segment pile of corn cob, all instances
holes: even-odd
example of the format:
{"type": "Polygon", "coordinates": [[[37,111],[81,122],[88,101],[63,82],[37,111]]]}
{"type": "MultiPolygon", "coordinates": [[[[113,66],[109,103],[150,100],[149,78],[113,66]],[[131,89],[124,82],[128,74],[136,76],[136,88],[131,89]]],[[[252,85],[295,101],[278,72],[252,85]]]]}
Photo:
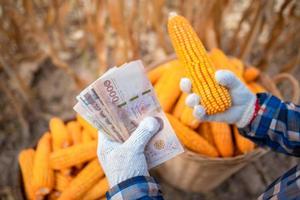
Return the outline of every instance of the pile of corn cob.
{"type": "Polygon", "coordinates": [[[178,57],[178,60],[173,60],[159,66],[148,73],[148,76],[155,88],[159,100],[163,109],[167,114],[168,118],[181,142],[189,149],[200,154],[212,157],[230,157],[252,151],[255,147],[254,143],[240,135],[236,127],[225,123],[213,122],[200,122],[193,117],[193,110],[185,105],[185,99],[187,95],[181,92],[179,86],[180,79],[183,77],[189,77],[193,83],[193,92],[197,93],[201,98],[201,103],[206,109],[207,114],[213,114],[226,111],[231,105],[231,99],[229,93],[226,88],[217,84],[214,77],[216,70],[223,69],[232,71],[240,80],[246,84],[253,93],[265,92],[264,88],[256,82],[261,72],[254,67],[246,67],[239,59],[228,57],[219,49],[212,49],[211,52],[207,53],[202,43],[188,21],[183,17],[176,14],[171,14],[168,23],[168,30],[173,46],[178,57]]]}
{"type": "Polygon", "coordinates": [[[88,200],[101,199],[105,199],[105,194],[108,189],[108,184],[97,158],[96,152],[97,148],[97,131],[79,116],[75,120],[64,123],[60,118],[52,118],[49,123],[49,132],[46,132],[39,140],[36,148],[22,150],[19,155],[19,163],[22,173],[24,189],[26,194],[27,199],[55,199],[64,200],[83,199],[88,200]]]}

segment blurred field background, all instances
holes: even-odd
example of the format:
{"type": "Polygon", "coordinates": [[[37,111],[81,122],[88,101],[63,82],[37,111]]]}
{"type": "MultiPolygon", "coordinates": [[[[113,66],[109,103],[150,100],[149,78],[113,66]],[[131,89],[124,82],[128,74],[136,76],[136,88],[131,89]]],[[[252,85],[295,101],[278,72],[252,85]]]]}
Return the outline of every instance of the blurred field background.
{"type": "MultiPolygon", "coordinates": [[[[233,55],[271,75],[282,72],[291,73],[300,81],[299,65],[300,61],[300,1],[295,0],[139,0],[29,0],[0,0],[0,148],[0,199],[20,199],[20,181],[16,155],[22,148],[35,145],[36,141],[47,128],[47,122],[53,115],[68,119],[74,117],[73,106],[75,102],[75,97],[82,88],[107,70],[109,66],[119,65],[134,59],[142,59],[146,67],[160,61],[174,53],[166,29],[166,22],[169,11],[175,11],[187,17],[192,23],[208,50],[217,47],[222,49],[229,55],[233,55]]],[[[212,192],[204,195],[198,194],[188,194],[171,187],[162,181],[162,187],[166,199],[255,199],[264,189],[269,184],[286,170],[296,164],[299,160],[270,152],[257,161],[249,165],[212,192]]],[[[290,97],[290,89],[285,83],[279,86],[287,101],[290,97]]]]}

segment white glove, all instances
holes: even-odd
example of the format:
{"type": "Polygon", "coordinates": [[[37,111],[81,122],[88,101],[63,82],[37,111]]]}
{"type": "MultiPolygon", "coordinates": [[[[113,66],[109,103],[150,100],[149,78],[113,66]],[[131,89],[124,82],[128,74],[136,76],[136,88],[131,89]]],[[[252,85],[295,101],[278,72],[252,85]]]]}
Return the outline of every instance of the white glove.
{"type": "Polygon", "coordinates": [[[207,115],[203,106],[199,105],[200,99],[201,97],[194,93],[191,93],[192,84],[189,78],[182,78],[180,82],[180,87],[182,91],[189,94],[186,99],[186,104],[190,107],[194,109],[193,112],[194,115],[197,119],[205,121],[214,121],[225,122],[231,124],[235,124],[240,128],[244,127],[249,124],[253,116],[255,111],[256,97],[233,73],[227,70],[220,70],[215,73],[215,78],[218,83],[228,88],[232,99],[232,105],[229,109],[224,112],[211,115],[207,115]]]}
{"type": "Polygon", "coordinates": [[[160,125],[156,118],[152,117],[147,117],[141,122],[137,128],[132,134],[124,143],[120,143],[112,141],[108,137],[105,133],[99,131],[98,142],[98,148],[97,152],[98,158],[100,162],[108,180],[110,187],[112,187],[123,181],[136,176],[149,176],[148,168],[144,152],[145,147],[148,143],[151,138],[159,131],[160,125]]]}

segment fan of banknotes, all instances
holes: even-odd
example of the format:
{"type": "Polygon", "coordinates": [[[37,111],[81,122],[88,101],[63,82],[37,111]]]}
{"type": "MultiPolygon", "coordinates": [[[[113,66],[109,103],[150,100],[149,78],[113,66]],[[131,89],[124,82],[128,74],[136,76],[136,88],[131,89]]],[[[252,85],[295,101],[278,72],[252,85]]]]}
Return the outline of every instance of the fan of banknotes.
{"type": "Polygon", "coordinates": [[[119,67],[113,67],[82,91],[77,97],[77,102],[73,109],[92,125],[100,131],[104,132],[113,140],[120,142],[124,142],[137,127],[140,121],[147,116],[152,116],[158,118],[162,125],[160,131],[150,141],[145,150],[146,158],[148,163],[148,167],[152,168],[170,159],[183,152],[183,148],[178,140],[161,107],[158,101],[153,88],[146,75],[144,67],[141,61],[137,60],[125,64],[119,67]]]}

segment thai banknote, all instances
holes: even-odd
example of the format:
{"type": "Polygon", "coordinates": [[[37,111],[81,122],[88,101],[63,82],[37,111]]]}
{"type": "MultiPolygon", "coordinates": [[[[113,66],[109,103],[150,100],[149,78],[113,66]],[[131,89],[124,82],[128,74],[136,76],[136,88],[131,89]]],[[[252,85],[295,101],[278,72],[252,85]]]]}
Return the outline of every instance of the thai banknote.
{"type": "Polygon", "coordinates": [[[137,127],[141,120],[148,116],[152,116],[158,118],[162,125],[160,130],[151,140],[147,146],[145,152],[149,168],[154,167],[166,161],[183,152],[183,149],[164,113],[158,101],[153,88],[146,75],[145,70],[141,61],[134,61],[125,64],[120,67],[115,67],[110,70],[91,84],[88,88],[83,91],[77,98],[79,102],[83,102],[84,109],[87,109],[87,120],[93,123],[105,127],[101,130],[107,131],[108,127],[107,123],[103,123],[105,116],[98,114],[96,110],[103,110],[107,118],[109,118],[111,123],[116,131],[112,131],[110,126],[108,133],[113,139],[125,141],[137,127]],[[100,119],[89,119],[94,117],[102,118],[100,119]],[[101,103],[96,104],[95,102],[101,101],[101,103]]]}

